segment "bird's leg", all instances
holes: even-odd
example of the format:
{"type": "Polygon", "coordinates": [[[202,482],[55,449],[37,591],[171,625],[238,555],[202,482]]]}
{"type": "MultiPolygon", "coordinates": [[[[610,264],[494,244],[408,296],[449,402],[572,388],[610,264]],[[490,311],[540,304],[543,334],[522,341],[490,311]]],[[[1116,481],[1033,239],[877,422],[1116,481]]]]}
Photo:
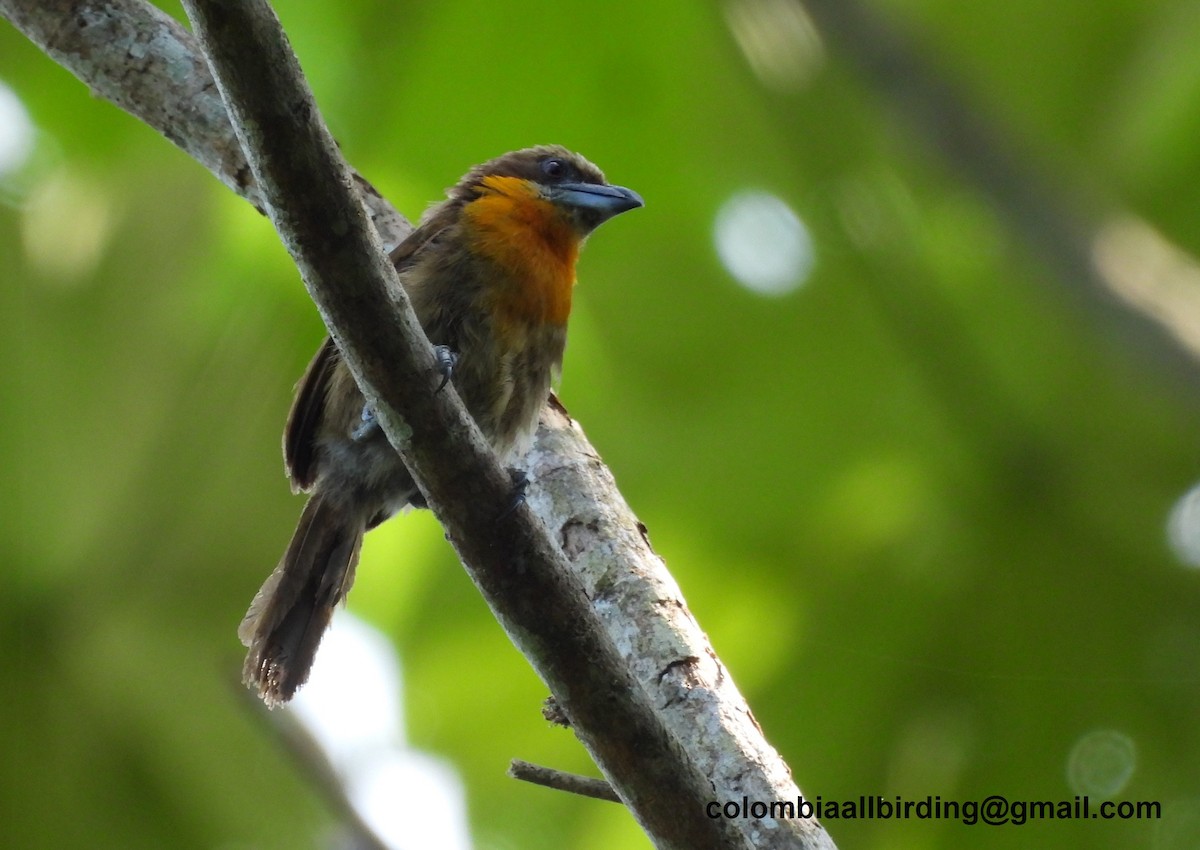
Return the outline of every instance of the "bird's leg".
{"type": "MultiPolygon", "coordinates": [[[[445,345],[435,345],[434,350],[438,373],[443,377],[435,392],[440,392],[449,382],[458,359],[458,355],[445,345]]],[[[360,424],[352,431],[351,436],[354,441],[361,441],[372,435],[379,427],[374,413],[368,404],[364,404],[360,419],[360,424]]]]}
{"type": "Polygon", "coordinates": [[[512,487],[508,504],[497,518],[498,521],[507,517],[526,501],[526,492],[531,480],[525,471],[510,467],[509,472],[512,482],[512,487]]]}

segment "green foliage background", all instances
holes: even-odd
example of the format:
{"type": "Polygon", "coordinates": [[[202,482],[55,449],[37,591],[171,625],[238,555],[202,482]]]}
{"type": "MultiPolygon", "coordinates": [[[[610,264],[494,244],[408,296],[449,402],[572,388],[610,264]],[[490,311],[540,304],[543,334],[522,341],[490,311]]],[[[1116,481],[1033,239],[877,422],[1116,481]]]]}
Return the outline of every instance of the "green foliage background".
{"type": "MultiPolygon", "coordinates": [[[[832,44],[814,77],[785,91],[765,87],[746,65],[718,5],[666,0],[618,3],[279,3],[277,7],[332,128],[351,162],[412,217],[473,163],[524,145],[554,140],[580,150],[647,199],[647,208],[604,227],[585,251],[561,396],[605,457],[766,731],[811,797],[1072,798],[1066,767],[1073,745],[1094,729],[1116,729],[1135,743],[1135,769],[1119,798],[1163,801],[1160,822],[1058,822],[994,828],[947,822],[828,821],[840,848],[1200,847],[1200,577],[1172,557],[1164,532],[1169,509],[1200,476],[1198,386],[1071,299],[982,197],[911,131],[902,105],[882,100],[832,44]],[[769,299],[740,288],[720,266],[710,236],[719,204],[747,186],[785,197],[813,232],[817,266],[800,291],[769,299]],[[853,220],[865,208],[873,219],[865,237],[853,220]]],[[[89,93],[6,24],[0,24],[0,76],[24,101],[41,132],[34,165],[4,188],[0,214],[0,450],[7,482],[0,536],[6,576],[0,598],[1,844],[10,847],[318,847],[335,816],[237,693],[237,620],[285,544],[300,506],[282,478],[277,442],[293,386],[323,329],[270,225],[155,133],[89,93]]],[[[1030,164],[1145,218],[1186,251],[1200,252],[1200,12],[1180,0],[1030,1],[893,0],[883,5],[982,114],[998,119],[1030,164]]],[[[464,778],[478,848],[634,848],[648,845],[622,809],[541,791],[503,778],[511,756],[592,773],[581,747],[538,716],[544,689],[495,624],[427,515],[394,521],[371,536],[349,606],[393,637],[405,661],[407,726],[412,744],[450,759],[464,778]]]]}

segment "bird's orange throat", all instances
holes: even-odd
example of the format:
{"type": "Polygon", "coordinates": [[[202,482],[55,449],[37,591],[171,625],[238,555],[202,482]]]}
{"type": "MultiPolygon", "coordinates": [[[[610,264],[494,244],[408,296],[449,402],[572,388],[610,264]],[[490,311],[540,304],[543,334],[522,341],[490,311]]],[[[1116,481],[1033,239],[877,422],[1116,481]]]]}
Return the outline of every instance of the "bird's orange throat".
{"type": "Polygon", "coordinates": [[[536,185],[517,177],[488,176],[481,182],[482,194],[463,208],[473,249],[477,255],[490,261],[507,280],[496,288],[497,317],[508,323],[534,324],[549,323],[565,325],[570,312],[572,291],[575,283],[575,264],[583,240],[563,213],[552,203],[544,198],[536,185]]]}

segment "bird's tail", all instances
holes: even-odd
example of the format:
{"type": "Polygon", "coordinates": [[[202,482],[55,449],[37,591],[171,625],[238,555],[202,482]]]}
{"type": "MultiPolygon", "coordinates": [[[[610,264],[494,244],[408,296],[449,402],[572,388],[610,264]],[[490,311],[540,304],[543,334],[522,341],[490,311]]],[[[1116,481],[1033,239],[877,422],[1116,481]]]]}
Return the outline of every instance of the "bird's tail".
{"type": "Polygon", "coordinates": [[[257,593],[238,629],[239,638],[249,649],[243,671],[243,680],[272,708],[287,702],[307,679],[321,639],[331,619],[335,606],[344,598],[352,583],[364,531],[362,522],[329,503],[319,493],[312,496],[305,507],[293,537],[278,566],[257,593]]]}

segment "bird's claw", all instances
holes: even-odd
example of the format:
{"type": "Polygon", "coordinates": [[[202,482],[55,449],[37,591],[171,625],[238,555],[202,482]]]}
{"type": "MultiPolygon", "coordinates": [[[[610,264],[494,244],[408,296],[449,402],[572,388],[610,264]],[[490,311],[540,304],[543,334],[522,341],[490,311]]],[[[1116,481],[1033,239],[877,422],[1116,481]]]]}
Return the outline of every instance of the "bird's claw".
{"type": "Polygon", "coordinates": [[[458,355],[447,346],[443,345],[435,345],[434,350],[438,371],[442,379],[434,392],[441,392],[447,385],[451,379],[453,372],[458,360],[458,355]]]}
{"type": "Polygon", "coordinates": [[[497,519],[501,520],[507,517],[526,501],[526,493],[531,480],[523,470],[513,468],[509,470],[512,481],[512,488],[509,502],[497,519]]]}

